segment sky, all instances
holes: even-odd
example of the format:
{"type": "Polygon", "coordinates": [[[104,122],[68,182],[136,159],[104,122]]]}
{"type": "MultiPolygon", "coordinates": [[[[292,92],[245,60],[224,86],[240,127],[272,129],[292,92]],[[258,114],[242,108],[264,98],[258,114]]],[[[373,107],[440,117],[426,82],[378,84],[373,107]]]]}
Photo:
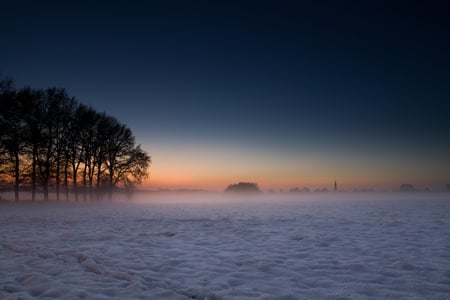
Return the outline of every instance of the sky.
{"type": "Polygon", "coordinates": [[[229,184],[241,181],[257,182],[262,189],[288,189],[294,187],[332,187],[336,179],[340,189],[366,188],[387,189],[398,188],[401,183],[411,183],[418,187],[443,188],[450,180],[450,32],[449,9],[445,2],[339,1],[114,1],[107,3],[44,1],[11,1],[2,4],[0,15],[0,76],[14,77],[17,87],[30,86],[37,88],[63,87],[80,101],[116,117],[131,128],[138,142],[152,157],[149,179],[143,185],[147,188],[180,188],[222,190],[229,184]]]}

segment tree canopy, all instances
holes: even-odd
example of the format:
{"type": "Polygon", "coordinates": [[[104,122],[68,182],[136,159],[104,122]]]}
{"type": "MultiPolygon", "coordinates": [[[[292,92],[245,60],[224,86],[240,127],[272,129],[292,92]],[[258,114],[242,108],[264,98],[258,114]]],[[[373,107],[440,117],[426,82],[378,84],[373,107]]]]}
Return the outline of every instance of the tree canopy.
{"type": "Polygon", "coordinates": [[[230,184],[225,190],[225,192],[235,192],[254,193],[259,193],[261,192],[257,184],[256,183],[246,182],[240,182],[236,184],[230,184]]]}

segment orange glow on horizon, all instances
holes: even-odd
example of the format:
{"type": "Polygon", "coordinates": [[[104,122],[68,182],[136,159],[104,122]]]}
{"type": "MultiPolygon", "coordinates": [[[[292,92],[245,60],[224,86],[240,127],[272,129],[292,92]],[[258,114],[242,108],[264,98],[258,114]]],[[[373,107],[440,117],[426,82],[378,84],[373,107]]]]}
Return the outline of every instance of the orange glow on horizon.
{"type": "Polygon", "coordinates": [[[204,145],[166,145],[161,143],[156,147],[150,147],[153,162],[150,171],[150,176],[140,187],[146,189],[201,189],[215,191],[222,191],[230,184],[244,181],[257,183],[262,191],[309,187],[311,190],[325,188],[332,191],[336,179],[340,190],[351,191],[356,188],[371,188],[382,191],[396,189],[403,183],[410,183],[417,187],[434,187],[445,184],[445,167],[439,173],[437,168],[433,165],[414,165],[401,157],[379,157],[359,158],[355,155],[348,155],[313,153],[280,153],[267,150],[234,147],[227,145],[218,145],[214,144],[204,145]]]}
{"type": "MultiPolygon", "coordinates": [[[[173,174],[167,173],[161,176],[154,176],[142,184],[142,188],[155,190],[162,189],[197,189],[213,191],[222,191],[230,184],[241,182],[256,182],[262,191],[274,190],[277,191],[281,189],[285,191],[295,187],[302,188],[306,187],[311,190],[326,188],[331,192],[334,187],[334,177],[325,178],[303,175],[295,177],[236,176],[224,174],[211,174],[211,176],[199,176],[195,177],[189,174],[173,174]]],[[[397,180],[394,184],[392,181],[384,179],[368,178],[361,179],[360,176],[347,176],[344,178],[336,178],[339,190],[344,191],[351,191],[355,189],[368,188],[372,188],[376,190],[390,190],[398,188],[403,181],[397,180]]],[[[429,184],[419,181],[407,181],[418,187],[423,186],[428,186],[429,184]]]]}

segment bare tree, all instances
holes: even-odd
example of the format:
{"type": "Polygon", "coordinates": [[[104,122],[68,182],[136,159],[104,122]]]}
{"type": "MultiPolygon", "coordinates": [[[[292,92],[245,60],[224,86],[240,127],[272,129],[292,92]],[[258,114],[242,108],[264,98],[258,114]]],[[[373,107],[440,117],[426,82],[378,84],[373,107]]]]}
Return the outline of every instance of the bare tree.
{"type": "Polygon", "coordinates": [[[82,150],[83,174],[82,178],[84,199],[86,202],[88,191],[91,199],[92,198],[93,190],[93,182],[95,167],[95,158],[94,154],[96,150],[95,140],[96,136],[96,130],[99,115],[96,111],[89,107],[84,107],[80,110],[81,134],[80,139],[80,143],[82,150]]]}
{"type": "Polygon", "coordinates": [[[63,175],[62,168],[68,164],[65,161],[65,151],[67,146],[68,132],[70,129],[70,123],[73,118],[73,103],[71,98],[69,97],[64,89],[57,89],[53,88],[47,90],[47,93],[49,102],[48,104],[50,109],[49,113],[53,119],[53,127],[54,127],[52,136],[54,147],[54,156],[55,168],[54,172],[55,176],[55,181],[56,197],[58,201],[60,199],[61,175],[63,175]]]}
{"type": "Polygon", "coordinates": [[[108,170],[108,183],[109,197],[111,198],[113,189],[116,183],[118,176],[117,172],[117,168],[120,163],[120,160],[124,158],[126,154],[130,152],[134,143],[134,137],[129,129],[125,126],[116,122],[115,124],[111,124],[111,132],[108,138],[107,145],[107,163],[106,163],[108,170]]]}
{"type": "Polygon", "coordinates": [[[151,158],[146,152],[141,149],[140,145],[139,145],[132,148],[130,152],[123,156],[121,156],[116,165],[116,175],[114,179],[114,185],[121,182],[127,191],[132,191],[137,184],[141,184],[142,180],[148,177],[148,169],[151,163],[151,158]]]}
{"type": "Polygon", "coordinates": [[[106,168],[109,198],[111,199],[113,190],[118,184],[122,184],[125,188],[130,189],[135,185],[141,183],[141,180],[147,176],[147,170],[151,162],[150,156],[147,155],[139,146],[135,147],[135,138],[130,129],[113,118],[109,118],[109,129],[105,139],[106,151],[106,168]]]}
{"type": "Polygon", "coordinates": [[[41,144],[38,150],[37,163],[42,186],[44,194],[44,200],[49,200],[49,186],[52,174],[52,169],[55,163],[55,138],[54,140],[56,126],[56,122],[54,118],[55,114],[56,96],[56,91],[49,89],[45,91],[44,98],[43,113],[41,122],[42,122],[41,144]]]}
{"type": "Polygon", "coordinates": [[[13,89],[12,81],[3,81],[0,86],[1,87],[1,91],[0,97],[2,105],[2,109],[0,115],[0,140],[4,161],[2,165],[4,171],[13,178],[14,184],[14,197],[15,201],[19,201],[20,169],[20,158],[25,142],[23,138],[25,128],[24,123],[23,104],[17,96],[17,92],[13,89]]]}
{"type": "Polygon", "coordinates": [[[44,95],[43,91],[37,90],[33,90],[30,88],[26,88],[19,91],[19,96],[24,103],[24,107],[26,107],[25,120],[25,129],[26,151],[28,155],[28,163],[31,164],[31,168],[29,176],[31,180],[32,201],[35,201],[37,180],[38,176],[37,171],[38,153],[41,143],[43,125],[42,121],[43,117],[43,113],[42,100],[44,95]]]}
{"type": "MultiPolygon", "coordinates": [[[[84,125],[83,122],[84,115],[88,109],[85,105],[73,103],[77,106],[73,113],[72,119],[70,123],[69,128],[67,132],[67,137],[66,158],[67,164],[71,166],[72,183],[75,200],[78,201],[78,171],[80,166],[83,161],[84,153],[85,150],[82,144],[83,128],[84,125]]],[[[65,180],[68,181],[68,171],[66,171],[65,180]]],[[[66,182],[66,195],[68,192],[68,187],[66,182]]]]}

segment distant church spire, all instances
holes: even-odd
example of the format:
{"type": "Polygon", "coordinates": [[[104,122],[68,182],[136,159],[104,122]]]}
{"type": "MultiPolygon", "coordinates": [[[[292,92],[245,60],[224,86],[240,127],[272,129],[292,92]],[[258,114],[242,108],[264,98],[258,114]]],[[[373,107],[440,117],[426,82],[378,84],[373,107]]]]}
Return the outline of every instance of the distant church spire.
{"type": "Polygon", "coordinates": [[[337,182],[335,179],[334,188],[334,192],[337,192],[337,182]]]}

